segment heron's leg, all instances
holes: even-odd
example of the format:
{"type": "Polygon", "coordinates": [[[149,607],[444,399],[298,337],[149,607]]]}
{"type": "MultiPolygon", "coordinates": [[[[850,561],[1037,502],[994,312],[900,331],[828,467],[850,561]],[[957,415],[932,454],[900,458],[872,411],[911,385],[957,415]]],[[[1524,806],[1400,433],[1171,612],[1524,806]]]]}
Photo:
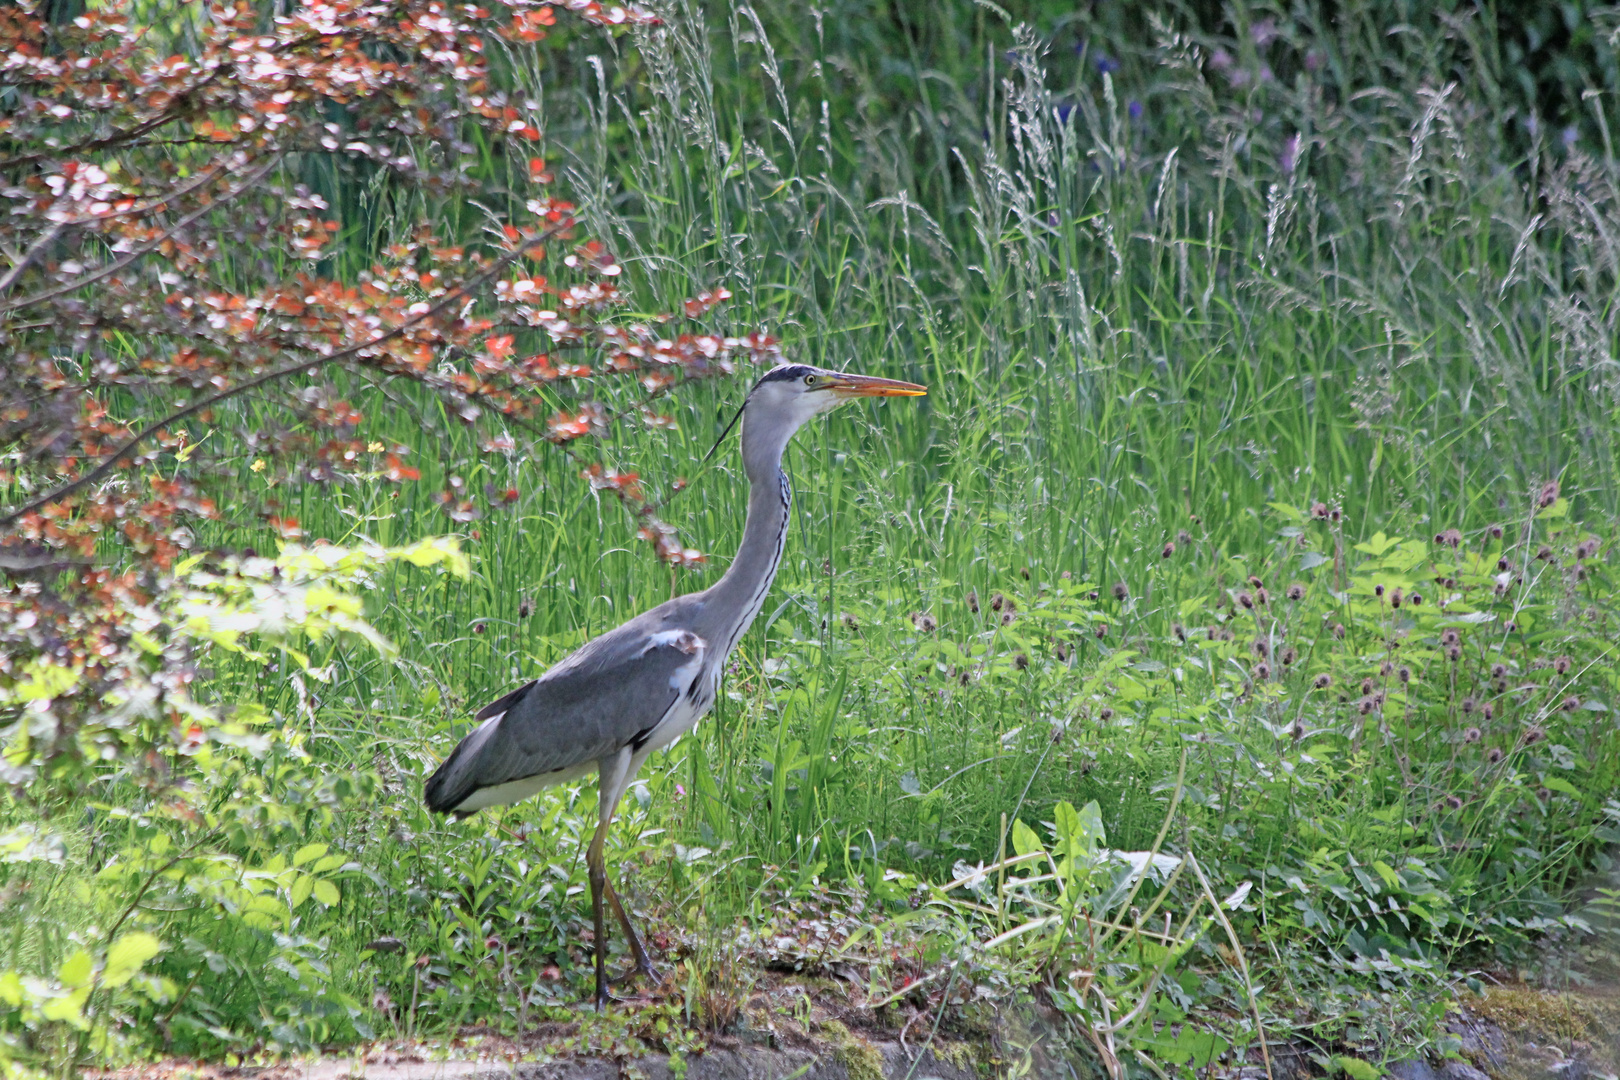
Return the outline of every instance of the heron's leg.
{"type": "MultiPolygon", "coordinates": [[[[593,943],[596,981],[595,998],[598,1009],[604,1011],[611,998],[607,988],[606,967],[607,945],[604,912],[604,893],[612,897],[607,881],[604,845],[618,803],[628,779],[632,752],[628,746],[616,754],[599,760],[599,823],[587,852],[587,868],[591,889],[595,939],[593,943]]],[[[618,910],[618,901],[614,898],[614,907],[618,910]]]]}
{"type": "Polygon", "coordinates": [[[636,975],[643,975],[655,983],[662,982],[662,976],[651,961],[611,882],[606,883],[607,898],[630,943],[635,965],[630,971],[610,981],[614,984],[628,980],[636,975]]]}
{"type": "Polygon", "coordinates": [[[606,884],[603,846],[608,826],[608,821],[605,817],[600,823],[587,851],[587,864],[593,911],[594,933],[593,947],[595,966],[595,1002],[599,1010],[604,1010],[611,999],[607,989],[606,966],[606,928],[604,916],[603,894],[606,884]]]}

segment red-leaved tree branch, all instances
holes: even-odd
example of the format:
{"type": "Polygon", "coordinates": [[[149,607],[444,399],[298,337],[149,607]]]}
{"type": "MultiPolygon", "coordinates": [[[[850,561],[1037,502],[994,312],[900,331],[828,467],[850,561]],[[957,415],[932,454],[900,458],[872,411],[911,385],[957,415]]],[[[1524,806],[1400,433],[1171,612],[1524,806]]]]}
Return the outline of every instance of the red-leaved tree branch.
{"type": "MultiPolygon", "coordinates": [[[[625,320],[621,266],[600,242],[578,237],[575,206],[558,195],[539,147],[541,119],[493,76],[487,52],[538,48],[549,32],[656,32],[657,19],[638,6],[565,0],[573,26],[561,26],[552,6],[509,0],[473,5],[427,0],[339,0],[270,19],[247,2],[207,6],[181,48],[131,24],[127,6],[113,3],[60,22],[29,1],[0,10],[0,200],[0,658],[0,689],[45,661],[88,672],[45,723],[0,708],[0,743],[30,723],[32,758],[83,753],[74,736],[134,665],[126,614],[167,587],[174,560],[194,547],[196,519],[256,511],[290,537],[299,529],[273,505],[244,506],[219,440],[198,442],[189,425],[239,424],[238,403],[250,397],[280,420],[235,442],[315,483],[335,479],[367,452],[362,405],[339,394],[331,378],[340,368],[376,383],[405,380],[437,393],[463,421],[525,428],[569,453],[622,417],[659,426],[656,400],[681,384],[779,357],[773,338],[672,332],[679,319],[698,319],[730,295],[718,287],[657,320],[625,320]],[[311,178],[327,188],[409,193],[390,202],[390,236],[367,237],[364,222],[345,223],[311,178]],[[440,210],[460,201],[489,211],[481,229],[446,235],[440,210]]],[[[622,499],[661,558],[677,563],[699,560],[658,517],[635,477],[580,456],[585,479],[622,499]]],[[[439,500],[453,519],[477,516],[476,495],[451,490],[439,500]]],[[[417,470],[390,452],[383,475],[395,483],[415,479],[417,470]]],[[[0,783],[34,775],[0,754],[0,783]]],[[[188,658],[164,656],[180,677],[188,658]]]]}

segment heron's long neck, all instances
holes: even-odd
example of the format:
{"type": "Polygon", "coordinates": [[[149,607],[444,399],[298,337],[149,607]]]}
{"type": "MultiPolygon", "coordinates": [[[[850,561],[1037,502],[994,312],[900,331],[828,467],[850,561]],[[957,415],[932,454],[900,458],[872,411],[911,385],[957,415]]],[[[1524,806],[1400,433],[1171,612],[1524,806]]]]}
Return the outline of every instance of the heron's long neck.
{"type": "Polygon", "coordinates": [[[729,653],[760,611],[780,563],[788,531],[792,489],[780,463],[789,432],[779,438],[751,438],[746,426],[742,438],[744,465],[751,485],[743,540],[732,563],[721,579],[709,591],[706,608],[723,616],[724,622],[713,629],[729,653]]]}

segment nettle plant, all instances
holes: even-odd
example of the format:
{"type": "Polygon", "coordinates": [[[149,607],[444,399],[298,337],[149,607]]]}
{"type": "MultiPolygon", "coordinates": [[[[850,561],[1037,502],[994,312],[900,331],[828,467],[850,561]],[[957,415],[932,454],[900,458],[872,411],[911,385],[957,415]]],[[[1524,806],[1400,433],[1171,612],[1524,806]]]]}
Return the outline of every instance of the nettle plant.
{"type": "MultiPolygon", "coordinates": [[[[400,484],[419,478],[404,450],[365,439],[365,401],[338,388],[412,384],[439,396],[452,417],[493,427],[485,443],[499,449],[524,432],[578,458],[589,483],[624,500],[643,536],[672,564],[700,560],[658,516],[635,477],[581,448],[619,421],[666,426],[654,402],[680,384],[778,357],[773,338],[672,332],[671,317],[623,319],[622,268],[600,243],[576,237],[575,207],[556,195],[539,147],[539,107],[504,91],[501,75],[559,25],[551,7],[512,0],[480,6],[405,0],[378,4],[316,4],[270,18],[261,5],[214,3],[175,31],[137,30],[128,5],[109,4],[64,20],[26,2],[0,12],[0,245],[10,262],[0,279],[0,689],[0,781],[24,798],[46,799],[53,780],[72,787],[81,764],[109,756],[99,730],[109,697],[133,677],[153,688],[144,743],[171,752],[191,724],[176,696],[194,675],[194,658],[180,648],[137,648],[132,624],[173,584],[176,561],[199,552],[198,523],[268,524],[293,541],[303,530],[278,500],[302,486],[367,478],[400,484]],[[279,481],[259,504],[240,482],[246,459],[279,481]],[[24,708],[13,688],[40,679],[57,690],[24,708]]],[[[658,20],[640,8],[573,0],[565,6],[587,30],[655,32],[658,20]]],[[[451,520],[465,522],[516,493],[471,491],[453,477],[437,498],[451,520]]],[[[730,295],[719,287],[687,302],[680,316],[697,320],[730,295]]],[[[148,633],[164,645],[172,629],[160,622],[148,633]]]]}

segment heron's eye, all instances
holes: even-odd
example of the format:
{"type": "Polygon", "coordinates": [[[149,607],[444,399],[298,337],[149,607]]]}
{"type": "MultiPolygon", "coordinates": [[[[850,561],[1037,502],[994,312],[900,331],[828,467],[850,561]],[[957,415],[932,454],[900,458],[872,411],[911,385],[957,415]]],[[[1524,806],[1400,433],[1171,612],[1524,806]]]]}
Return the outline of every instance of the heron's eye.
{"type": "Polygon", "coordinates": [[[804,381],[807,386],[815,386],[818,380],[815,374],[808,374],[804,377],[804,381]]]}

